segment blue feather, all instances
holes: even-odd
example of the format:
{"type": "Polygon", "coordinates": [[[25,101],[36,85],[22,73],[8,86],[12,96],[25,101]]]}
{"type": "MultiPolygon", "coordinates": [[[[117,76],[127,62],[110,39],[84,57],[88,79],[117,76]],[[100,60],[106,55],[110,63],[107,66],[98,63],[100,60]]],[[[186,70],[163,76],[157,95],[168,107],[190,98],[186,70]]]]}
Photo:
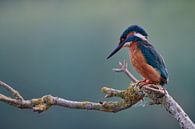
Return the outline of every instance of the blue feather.
{"type": "Polygon", "coordinates": [[[143,55],[145,58],[148,64],[150,65],[160,72],[162,78],[165,82],[162,82],[162,85],[168,80],[168,72],[164,61],[162,56],[157,52],[153,46],[146,41],[138,41],[138,45],[141,50],[141,51],[143,54],[143,55]]]}

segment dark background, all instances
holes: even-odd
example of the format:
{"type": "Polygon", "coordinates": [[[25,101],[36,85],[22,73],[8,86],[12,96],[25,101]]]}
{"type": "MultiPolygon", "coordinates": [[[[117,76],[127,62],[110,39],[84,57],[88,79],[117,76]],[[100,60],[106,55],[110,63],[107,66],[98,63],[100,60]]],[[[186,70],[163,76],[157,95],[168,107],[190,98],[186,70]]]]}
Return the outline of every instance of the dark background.
{"type": "MultiPolygon", "coordinates": [[[[170,75],[170,81],[167,88],[170,93],[190,116],[192,120],[195,120],[195,94],[194,77],[195,55],[195,44],[194,40],[195,30],[195,0],[172,0],[168,1],[142,0],[82,0],[78,1],[74,0],[38,1],[32,1],[28,0],[24,1],[12,1],[0,0],[0,79],[16,88],[27,99],[38,97],[48,94],[74,100],[102,101],[104,95],[100,92],[100,88],[106,85],[114,88],[121,89],[127,88],[130,81],[124,74],[114,73],[111,69],[117,65],[118,61],[125,59],[129,62],[129,58],[127,49],[122,50],[109,60],[105,59],[110,52],[117,44],[120,35],[124,29],[130,25],[135,24],[141,25],[146,29],[150,36],[150,41],[160,52],[164,56],[170,75]]],[[[76,129],[80,128],[87,129],[136,129],[140,128],[167,129],[180,129],[177,121],[173,118],[160,106],[138,106],[116,113],[117,114],[92,111],[66,109],[59,107],[53,107],[50,110],[40,114],[35,113],[30,110],[21,110],[0,102],[0,110],[1,118],[0,129],[11,129],[15,128],[20,129],[76,129]]],[[[135,72],[129,64],[129,69],[139,78],[140,78],[135,72]]],[[[9,94],[1,89],[0,91],[6,94],[9,94]]]]}

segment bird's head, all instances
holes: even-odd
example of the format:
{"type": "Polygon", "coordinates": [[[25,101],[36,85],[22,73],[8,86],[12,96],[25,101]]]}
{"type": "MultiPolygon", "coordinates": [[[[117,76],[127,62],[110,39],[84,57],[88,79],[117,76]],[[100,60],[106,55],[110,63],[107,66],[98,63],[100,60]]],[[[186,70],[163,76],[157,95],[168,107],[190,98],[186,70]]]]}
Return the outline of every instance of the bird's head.
{"type": "Polygon", "coordinates": [[[127,38],[137,33],[141,34],[142,35],[147,39],[148,38],[148,34],[146,32],[141,26],[136,25],[132,25],[130,26],[125,30],[124,31],[121,35],[120,38],[120,40],[119,44],[126,40],[127,38]]]}
{"type": "Polygon", "coordinates": [[[148,35],[144,29],[139,26],[135,25],[131,25],[133,26],[128,27],[122,34],[120,38],[120,41],[117,47],[117,48],[114,49],[107,58],[108,60],[111,57],[122,48],[125,47],[129,47],[131,42],[141,41],[145,41],[143,40],[147,41],[147,39],[148,35]]]}

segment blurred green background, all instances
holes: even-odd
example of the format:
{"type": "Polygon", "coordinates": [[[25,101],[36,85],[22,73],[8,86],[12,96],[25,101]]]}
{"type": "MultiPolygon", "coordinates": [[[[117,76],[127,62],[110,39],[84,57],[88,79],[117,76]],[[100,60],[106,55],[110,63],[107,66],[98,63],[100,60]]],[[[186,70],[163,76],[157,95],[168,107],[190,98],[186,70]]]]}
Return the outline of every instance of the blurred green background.
{"type": "MultiPolygon", "coordinates": [[[[143,26],[150,35],[149,39],[164,57],[170,74],[170,81],[167,88],[170,93],[190,116],[192,120],[195,120],[195,91],[194,81],[195,79],[195,49],[195,44],[194,40],[195,30],[195,0],[158,1],[152,0],[82,0],[78,1],[74,0],[38,1],[32,1],[28,0],[24,1],[12,1],[0,0],[0,79],[16,88],[27,99],[48,94],[74,100],[104,101],[103,95],[100,91],[101,87],[106,85],[114,88],[123,89],[127,87],[130,81],[123,73],[114,73],[111,69],[117,65],[118,61],[125,59],[129,61],[128,51],[125,48],[109,60],[105,59],[110,52],[117,44],[119,37],[123,30],[130,25],[135,24],[143,26]]],[[[146,128],[161,129],[179,129],[178,123],[160,106],[156,106],[136,107],[122,111],[117,114],[92,111],[65,109],[60,107],[53,107],[49,111],[39,114],[35,113],[30,110],[21,110],[3,103],[0,103],[1,122],[0,129],[10,129],[14,128],[21,129],[76,129],[80,128],[87,129],[136,129],[146,128]]],[[[129,69],[140,79],[138,75],[129,64],[129,69]]],[[[1,93],[9,94],[1,89],[1,93]]]]}

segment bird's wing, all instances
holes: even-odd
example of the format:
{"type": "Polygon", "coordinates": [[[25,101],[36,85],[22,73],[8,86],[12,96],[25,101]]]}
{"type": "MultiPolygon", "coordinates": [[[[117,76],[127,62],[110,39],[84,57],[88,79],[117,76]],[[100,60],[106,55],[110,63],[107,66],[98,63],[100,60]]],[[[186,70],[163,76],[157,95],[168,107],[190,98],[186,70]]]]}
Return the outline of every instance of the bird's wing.
{"type": "Polygon", "coordinates": [[[166,80],[168,80],[168,72],[163,58],[155,49],[152,45],[147,42],[141,42],[143,43],[138,43],[139,45],[139,49],[140,47],[141,51],[143,54],[148,64],[155,68],[156,69],[160,72],[162,78],[166,80]]]}

